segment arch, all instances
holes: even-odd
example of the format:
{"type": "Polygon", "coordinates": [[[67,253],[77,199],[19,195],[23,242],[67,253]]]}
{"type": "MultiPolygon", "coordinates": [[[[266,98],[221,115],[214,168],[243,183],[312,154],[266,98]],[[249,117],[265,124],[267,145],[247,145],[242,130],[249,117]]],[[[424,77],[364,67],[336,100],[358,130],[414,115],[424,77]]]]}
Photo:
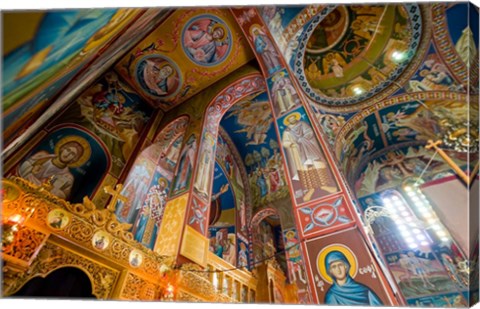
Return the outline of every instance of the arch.
{"type": "Polygon", "coordinates": [[[227,132],[221,127],[219,127],[219,135],[226,144],[240,173],[240,176],[244,187],[244,191],[246,218],[246,229],[248,232],[250,227],[249,223],[253,215],[253,206],[251,189],[248,180],[247,172],[241,156],[227,132]]]}
{"type": "Polygon", "coordinates": [[[277,209],[269,207],[261,210],[254,215],[250,223],[250,227],[253,231],[259,225],[261,221],[270,216],[275,215],[279,216],[279,213],[277,209]]]}
{"type": "MultiPolygon", "coordinates": [[[[200,201],[205,205],[210,202],[213,179],[215,156],[215,152],[221,119],[230,107],[246,97],[253,96],[266,90],[266,84],[263,76],[259,73],[254,73],[245,76],[239,79],[225,88],[217,94],[207,107],[204,114],[202,126],[202,134],[197,152],[195,158],[192,181],[193,185],[192,191],[195,193],[196,201],[200,201]]],[[[207,226],[207,222],[197,222],[194,217],[200,215],[203,217],[209,217],[209,207],[202,207],[201,214],[196,211],[190,213],[189,218],[193,225],[198,224],[198,230],[206,234],[207,226]]],[[[192,204],[193,194],[189,196],[190,201],[189,204],[192,204]]]]}
{"type": "Polygon", "coordinates": [[[457,122],[462,119],[461,115],[467,115],[467,98],[466,94],[448,91],[428,91],[402,94],[377,102],[367,109],[352,116],[337,132],[333,146],[334,155],[339,163],[339,167],[343,171],[348,182],[352,185],[358,178],[365,167],[373,160],[387,152],[408,146],[423,145],[430,139],[440,139],[448,130],[446,126],[442,124],[443,113],[450,112],[449,116],[457,122]],[[375,137],[370,133],[374,127],[378,127],[379,134],[375,137]]]}
{"type": "Polygon", "coordinates": [[[176,137],[180,135],[185,133],[187,127],[189,122],[189,115],[182,115],[168,123],[156,136],[153,141],[153,143],[158,143],[162,146],[168,146],[170,141],[176,137]],[[172,135],[174,136],[172,139],[172,135]]]}
{"type": "Polygon", "coordinates": [[[81,268],[69,266],[57,268],[44,275],[35,276],[31,278],[17,291],[10,297],[41,297],[70,298],[95,298],[93,291],[93,282],[91,277],[85,272],[81,268]]]}
{"type": "Polygon", "coordinates": [[[51,243],[47,242],[39,252],[37,257],[30,266],[28,272],[18,272],[7,264],[4,268],[5,278],[9,278],[9,283],[4,284],[4,295],[10,296],[20,290],[23,285],[33,277],[45,277],[52,272],[63,267],[77,268],[87,275],[92,287],[92,294],[99,299],[108,299],[112,294],[115,283],[119,275],[118,271],[97,263],[80,255],[75,252],[69,250],[51,243]]]}
{"type": "Polygon", "coordinates": [[[177,118],[166,125],[156,136],[153,144],[143,150],[135,161],[125,181],[125,185],[121,194],[130,199],[125,203],[121,201],[117,202],[116,209],[116,214],[119,221],[132,224],[132,231],[135,240],[149,248],[153,248],[160,226],[162,220],[171,182],[172,182],[176,168],[184,135],[189,122],[189,117],[184,115],[177,118]]]}

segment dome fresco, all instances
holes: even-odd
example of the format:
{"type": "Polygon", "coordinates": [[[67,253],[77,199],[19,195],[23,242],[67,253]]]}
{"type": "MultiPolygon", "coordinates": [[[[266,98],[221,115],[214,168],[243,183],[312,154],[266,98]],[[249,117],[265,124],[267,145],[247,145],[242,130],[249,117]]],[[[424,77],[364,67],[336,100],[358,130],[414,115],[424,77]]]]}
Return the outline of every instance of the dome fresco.
{"type": "Polygon", "coordinates": [[[320,13],[303,34],[302,40],[296,55],[295,66],[295,73],[303,89],[308,97],[314,101],[327,106],[348,106],[357,105],[390,87],[395,86],[395,82],[405,71],[418,49],[422,38],[422,17],[419,5],[413,5],[343,6],[337,6],[322,18],[320,13]]]}

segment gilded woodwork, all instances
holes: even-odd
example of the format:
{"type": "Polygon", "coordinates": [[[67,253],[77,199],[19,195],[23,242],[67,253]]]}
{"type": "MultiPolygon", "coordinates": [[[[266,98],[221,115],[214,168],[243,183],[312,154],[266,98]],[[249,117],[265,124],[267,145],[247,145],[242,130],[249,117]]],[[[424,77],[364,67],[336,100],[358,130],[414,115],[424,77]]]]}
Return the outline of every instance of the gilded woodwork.
{"type": "Polygon", "coordinates": [[[190,226],[187,225],[184,230],[183,240],[181,245],[180,254],[188,258],[192,261],[197,263],[201,266],[206,266],[207,261],[207,257],[209,242],[207,238],[190,226]]]}
{"type": "MultiPolygon", "coordinates": [[[[85,198],[83,203],[72,204],[60,199],[48,192],[47,188],[35,186],[20,178],[3,179],[4,196],[2,213],[4,218],[8,218],[13,214],[21,215],[26,219],[16,234],[14,242],[2,248],[2,257],[6,263],[3,270],[4,279],[3,286],[3,295],[10,295],[16,292],[30,279],[37,276],[44,277],[54,270],[64,266],[70,266],[77,267],[85,271],[90,278],[94,289],[93,294],[99,298],[106,299],[112,297],[112,290],[117,288],[114,283],[122,270],[128,270],[127,280],[122,280],[122,284],[132,285],[129,280],[133,275],[143,280],[142,287],[135,299],[155,299],[159,294],[160,285],[159,280],[162,276],[161,268],[166,266],[172,269],[174,260],[172,257],[161,256],[135,242],[132,235],[128,230],[130,225],[120,223],[109,209],[98,210],[89,199],[85,198]],[[68,224],[60,228],[55,228],[49,225],[48,215],[55,210],[62,210],[68,213],[68,224]],[[98,250],[92,240],[93,236],[100,231],[109,235],[110,243],[104,250],[98,250]],[[135,250],[141,251],[143,258],[142,264],[136,268],[131,267],[129,261],[129,254],[135,250]],[[61,239],[61,245],[55,245],[51,243],[52,235],[56,240],[61,239]]],[[[123,295],[122,298],[134,299],[123,295]]]]}
{"type": "Polygon", "coordinates": [[[109,298],[119,273],[113,269],[100,264],[66,249],[49,242],[47,242],[42,248],[37,257],[27,271],[16,271],[16,269],[7,265],[4,269],[4,275],[5,277],[3,289],[3,294],[7,296],[11,295],[18,291],[25,283],[34,277],[45,277],[54,270],[64,267],[76,267],[84,271],[89,278],[92,284],[92,294],[101,299],[107,299],[109,298]]]}
{"type": "MultiPolygon", "coordinates": [[[[93,295],[100,299],[149,300],[161,300],[168,283],[175,287],[174,300],[181,301],[210,302],[238,302],[238,298],[233,300],[230,286],[227,295],[213,285],[211,273],[196,263],[187,263],[176,268],[174,252],[171,256],[160,255],[134,241],[130,231],[130,224],[119,223],[111,209],[99,209],[86,197],[82,203],[72,204],[60,199],[48,192],[48,188],[35,186],[20,178],[3,179],[3,218],[16,214],[22,215],[25,219],[15,236],[15,240],[9,245],[2,248],[2,257],[6,263],[3,268],[3,295],[8,296],[18,291],[26,282],[35,277],[44,277],[56,269],[63,267],[76,267],[84,271],[92,283],[93,295]],[[52,225],[52,214],[60,212],[66,214],[68,222],[59,226],[52,225]],[[130,256],[132,252],[139,252],[142,256],[142,262],[136,267],[131,266],[130,256]],[[95,238],[99,235],[105,235],[109,242],[105,246],[96,247],[95,238]]],[[[242,286],[247,287],[249,295],[256,290],[257,281],[247,269],[236,269],[232,271],[233,266],[209,252],[207,247],[205,265],[221,274],[227,269],[231,284],[235,281],[240,290],[242,286]]],[[[171,206],[183,206],[180,210],[172,208],[174,217],[185,213],[187,196],[179,197],[171,206]]],[[[171,235],[174,239],[180,240],[180,233],[171,235]]]]}
{"type": "Polygon", "coordinates": [[[159,298],[160,286],[147,281],[140,277],[132,273],[128,273],[126,280],[120,295],[120,298],[126,300],[149,301],[154,300],[159,298]]]}
{"type": "Polygon", "coordinates": [[[23,226],[18,231],[16,234],[15,240],[9,245],[2,247],[2,251],[4,255],[5,261],[10,261],[16,264],[21,267],[28,267],[31,262],[36,256],[38,252],[43,245],[48,236],[42,232],[23,226]]]}

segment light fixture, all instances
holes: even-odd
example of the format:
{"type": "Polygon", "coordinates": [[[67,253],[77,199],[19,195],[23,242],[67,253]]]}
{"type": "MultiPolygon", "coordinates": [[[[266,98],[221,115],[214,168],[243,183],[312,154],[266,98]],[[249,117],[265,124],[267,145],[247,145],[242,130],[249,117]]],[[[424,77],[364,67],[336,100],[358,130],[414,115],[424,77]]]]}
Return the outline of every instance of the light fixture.
{"type": "Polygon", "coordinates": [[[405,57],[405,53],[403,52],[398,51],[394,51],[391,55],[391,56],[394,61],[401,62],[405,57]]]}
{"type": "Polygon", "coordinates": [[[440,241],[447,242],[450,238],[449,234],[445,228],[440,222],[428,199],[421,191],[417,186],[413,188],[409,186],[405,186],[404,189],[412,203],[415,208],[426,223],[427,228],[431,229],[440,241]]]}
{"type": "Polygon", "coordinates": [[[358,87],[354,87],[353,90],[356,95],[359,95],[363,93],[363,92],[362,88],[358,87]]]}
{"type": "Polygon", "coordinates": [[[7,220],[3,223],[2,244],[4,247],[9,245],[13,243],[15,241],[15,237],[18,231],[23,224],[26,218],[19,214],[14,214],[10,216],[9,216],[7,220]]]}

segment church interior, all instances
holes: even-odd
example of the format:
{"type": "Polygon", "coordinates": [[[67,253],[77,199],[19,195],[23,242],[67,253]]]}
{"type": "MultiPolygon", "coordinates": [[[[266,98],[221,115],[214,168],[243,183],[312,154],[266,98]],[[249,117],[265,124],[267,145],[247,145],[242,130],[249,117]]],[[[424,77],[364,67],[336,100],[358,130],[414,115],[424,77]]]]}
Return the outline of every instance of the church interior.
{"type": "Polygon", "coordinates": [[[478,155],[479,9],[469,2],[422,3],[270,5],[263,6],[79,9],[2,12],[3,33],[2,102],[2,298],[33,297],[146,301],[440,307],[470,307],[478,301],[478,155]]]}

